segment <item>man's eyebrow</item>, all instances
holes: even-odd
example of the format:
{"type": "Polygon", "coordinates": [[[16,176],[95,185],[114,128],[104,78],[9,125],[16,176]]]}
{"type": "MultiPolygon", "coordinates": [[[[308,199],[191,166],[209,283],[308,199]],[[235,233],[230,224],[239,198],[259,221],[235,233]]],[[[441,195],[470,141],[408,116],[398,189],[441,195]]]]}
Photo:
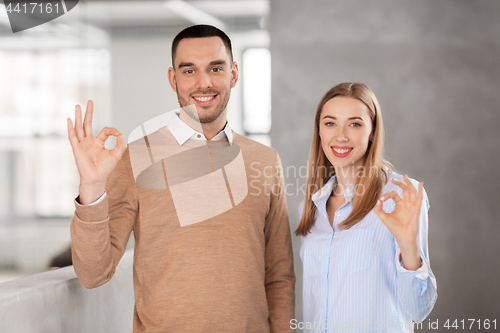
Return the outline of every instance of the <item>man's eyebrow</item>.
{"type": "Polygon", "coordinates": [[[210,62],[209,66],[210,64],[210,66],[219,65],[225,65],[226,63],[226,61],[224,60],[217,60],[210,62]]]}
{"type": "Polygon", "coordinates": [[[194,63],[190,62],[181,62],[178,67],[178,68],[189,67],[194,66],[194,63]]]}
{"type": "MultiPolygon", "coordinates": [[[[214,60],[209,63],[209,66],[221,65],[225,65],[226,63],[226,61],[224,60],[214,60]]],[[[178,66],[178,68],[189,67],[195,66],[196,65],[192,62],[181,62],[178,66]]]]}

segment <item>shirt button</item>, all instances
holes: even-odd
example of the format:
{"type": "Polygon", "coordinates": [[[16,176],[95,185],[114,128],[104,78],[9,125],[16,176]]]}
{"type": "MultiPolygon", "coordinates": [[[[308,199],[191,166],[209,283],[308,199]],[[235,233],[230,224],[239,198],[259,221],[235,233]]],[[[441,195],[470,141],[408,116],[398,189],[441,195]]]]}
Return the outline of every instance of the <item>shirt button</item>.
{"type": "Polygon", "coordinates": [[[200,138],[201,138],[201,134],[198,134],[197,137],[200,138]]]}
{"type": "Polygon", "coordinates": [[[338,216],[340,216],[340,212],[339,212],[335,214],[338,216]]]}

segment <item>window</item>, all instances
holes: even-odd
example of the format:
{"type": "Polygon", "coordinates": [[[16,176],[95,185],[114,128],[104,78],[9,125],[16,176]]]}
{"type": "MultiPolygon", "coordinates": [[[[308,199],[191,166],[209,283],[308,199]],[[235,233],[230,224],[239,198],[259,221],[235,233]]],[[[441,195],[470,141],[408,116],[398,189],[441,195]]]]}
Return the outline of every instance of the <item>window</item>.
{"type": "MultiPolygon", "coordinates": [[[[66,198],[76,196],[79,180],[70,144],[67,138],[66,118],[70,117],[74,120],[74,108],[77,103],[84,104],[88,96],[98,100],[103,110],[110,112],[110,57],[108,51],[93,49],[65,49],[61,50],[27,51],[8,51],[0,52],[0,162],[0,215],[31,216],[71,216],[74,211],[73,203],[66,198]]],[[[110,116],[101,112],[94,121],[95,129],[110,116]]]]}
{"type": "Polygon", "coordinates": [[[249,48],[243,52],[243,73],[242,77],[243,81],[243,126],[244,130],[248,136],[269,146],[270,142],[269,132],[271,128],[271,55],[269,49],[265,48],[249,48]]]}

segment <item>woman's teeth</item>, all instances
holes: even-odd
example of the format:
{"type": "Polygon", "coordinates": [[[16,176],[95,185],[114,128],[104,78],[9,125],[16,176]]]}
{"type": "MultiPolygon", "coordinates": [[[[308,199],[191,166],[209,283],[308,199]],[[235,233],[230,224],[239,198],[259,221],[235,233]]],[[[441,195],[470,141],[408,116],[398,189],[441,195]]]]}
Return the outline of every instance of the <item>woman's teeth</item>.
{"type": "Polygon", "coordinates": [[[340,154],[343,154],[353,149],[354,148],[344,149],[339,149],[333,148],[334,151],[340,154]]]}

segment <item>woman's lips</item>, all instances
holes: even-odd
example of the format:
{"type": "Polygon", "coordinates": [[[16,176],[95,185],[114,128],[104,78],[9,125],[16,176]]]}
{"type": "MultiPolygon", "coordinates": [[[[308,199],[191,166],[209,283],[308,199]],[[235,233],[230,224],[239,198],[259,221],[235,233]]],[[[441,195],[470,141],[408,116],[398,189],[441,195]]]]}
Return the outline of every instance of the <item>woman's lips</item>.
{"type": "Polygon", "coordinates": [[[348,156],[353,149],[354,148],[337,148],[331,147],[332,151],[334,155],[334,156],[342,158],[348,156]]]}

